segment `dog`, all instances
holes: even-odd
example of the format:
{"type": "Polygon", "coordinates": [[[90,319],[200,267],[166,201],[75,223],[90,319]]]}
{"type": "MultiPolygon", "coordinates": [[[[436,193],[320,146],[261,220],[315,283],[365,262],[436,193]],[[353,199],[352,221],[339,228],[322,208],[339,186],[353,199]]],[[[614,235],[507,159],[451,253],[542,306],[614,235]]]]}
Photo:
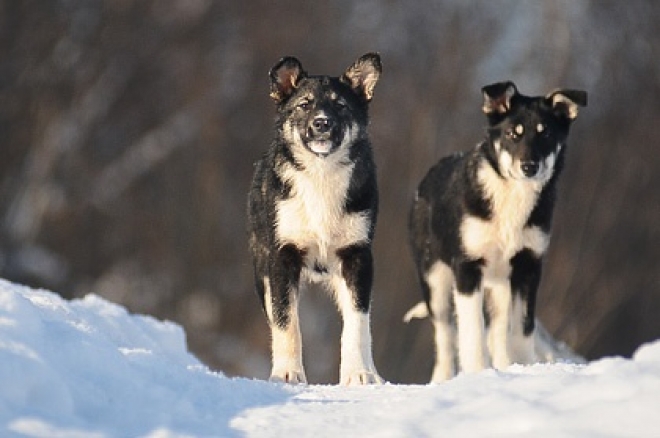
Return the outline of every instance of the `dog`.
{"type": "Polygon", "coordinates": [[[485,139],[472,150],[443,158],[430,169],[418,187],[409,216],[409,237],[424,300],[408,312],[403,319],[430,316],[434,325],[436,354],[431,382],[441,382],[455,375],[457,349],[460,369],[464,372],[475,372],[490,366],[501,370],[513,363],[533,363],[537,360],[534,343],[536,294],[541,277],[543,256],[549,244],[551,223],[558,181],[563,166],[569,129],[578,114],[578,108],[587,104],[587,95],[585,91],[560,89],[543,96],[529,97],[519,93],[515,84],[509,81],[483,87],[483,110],[488,121],[485,139]]]}
{"type": "Polygon", "coordinates": [[[371,348],[370,309],[373,268],[372,242],[377,218],[378,198],[375,164],[367,130],[369,105],[382,70],[380,55],[368,53],[359,58],[339,77],[308,75],[297,58],[284,56],[270,71],[270,95],[277,105],[274,142],[256,165],[248,202],[248,232],[257,292],[268,320],[272,336],[272,363],[271,382],[307,383],[303,365],[298,306],[301,290],[312,281],[326,285],[334,297],[342,317],[340,384],[347,385],[384,383],[374,365],[371,348]]]}

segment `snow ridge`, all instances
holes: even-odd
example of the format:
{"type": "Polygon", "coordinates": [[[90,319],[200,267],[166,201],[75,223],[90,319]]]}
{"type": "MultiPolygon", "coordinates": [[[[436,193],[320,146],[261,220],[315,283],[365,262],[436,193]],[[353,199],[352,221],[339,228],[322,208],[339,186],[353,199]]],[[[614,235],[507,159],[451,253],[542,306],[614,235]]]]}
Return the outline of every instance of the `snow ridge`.
{"type": "Polygon", "coordinates": [[[204,366],[186,350],[185,334],[179,325],[145,316],[129,314],[126,309],[94,295],[68,302],[52,292],[32,289],[0,280],[0,436],[43,437],[119,437],[332,436],[459,436],[556,437],[560,436],[619,437],[660,436],[660,341],[641,346],[631,359],[614,357],[583,364],[565,362],[527,366],[514,365],[501,372],[493,370],[458,377],[438,385],[388,385],[356,388],[323,385],[291,386],[241,378],[229,378],[204,366]]]}

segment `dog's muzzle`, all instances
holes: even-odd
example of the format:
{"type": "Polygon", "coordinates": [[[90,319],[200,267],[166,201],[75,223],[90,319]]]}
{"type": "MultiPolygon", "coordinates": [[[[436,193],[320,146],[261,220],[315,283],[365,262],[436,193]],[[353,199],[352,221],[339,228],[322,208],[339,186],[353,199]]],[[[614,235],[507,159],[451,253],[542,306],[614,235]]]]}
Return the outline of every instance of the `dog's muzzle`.
{"type": "Polygon", "coordinates": [[[521,170],[525,177],[530,178],[534,177],[537,173],[538,172],[540,167],[539,163],[532,161],[523,161],[520,166],[521,170]]]}
{"type": "Polygon", "coordinates": [[[324,134],[329,133],[332,128],[333,128],[334,122],[333,120],[325,116],[319,116],[314,118],[311,124],[311,129],[315,137],[316,136],[320,136],[324,134]]]}
{"type": "Polygon", "coordinates": [[[307,143],[310,150],[315,153],[321,155],[326,155],[330,153],[333,148],[334,143],[332,139],[333,129],[335,126],[334,120],[326,116],[317,116],[310,123],[307,134],[309,139],[307,143]]]}

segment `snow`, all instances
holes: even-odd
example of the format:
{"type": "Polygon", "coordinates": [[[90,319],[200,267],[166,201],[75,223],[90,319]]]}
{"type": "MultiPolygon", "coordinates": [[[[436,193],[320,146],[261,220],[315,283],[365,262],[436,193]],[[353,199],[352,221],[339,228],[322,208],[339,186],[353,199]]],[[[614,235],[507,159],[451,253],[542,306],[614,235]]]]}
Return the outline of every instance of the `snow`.
{"type": "Polygon", "coordinates": [[[549,437],[660,437],[660,341],[641,346],[632,359],[612,357],[585,364],[564,363],[512,366],[504,372],[491,370],[458,377],[442,384],[345,387],[326,385],[285,385],[244,378],[232,378],[211,371],[186,350],[185,334],[179,325],[145,316],[129,314],[126,309],[94,295],[68,302],[52,292],[32,289],[0,280],[0,437],[184,437],[365,436],[388,437],[428,436],[549,437]]]}

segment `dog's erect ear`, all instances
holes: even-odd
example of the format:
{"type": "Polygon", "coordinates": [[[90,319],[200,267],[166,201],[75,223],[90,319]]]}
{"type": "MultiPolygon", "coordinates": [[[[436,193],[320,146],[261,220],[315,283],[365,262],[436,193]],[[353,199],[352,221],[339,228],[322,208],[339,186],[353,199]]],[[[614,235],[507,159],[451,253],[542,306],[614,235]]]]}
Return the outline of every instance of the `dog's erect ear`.
{"type": "Polygon", "coordinates": [[[578,114],[578,106],[587,106],[587,95],[586,91],[576,90],[560,89],[550,92],[546,97],[546,98],[556,114],[559,116],[564,117],[570,121],[574,120],[578,114]]]}
{"type": "Polygon", "coordinates": [[[495,113],[500,114],[506,114],[511,108],[511,101],[514,96],[518,94],[517,88],[514,83],[509,81],[492,84],[484,87],[482,89],[484,100],[482,110],[487,115],[491,115],[495,113]]]}
{"type": "Polygon", "coordinates": [[[360,96],[368,103],[373,97],[373,91],[382,71],[380,55],[376,53],[367,53],[361,57],[351,66],[345,72],[339,80],[347,84],[360,96]]]}
{"type": "Polygon", "coordinates": [[[270,90],[270,97],[278,103],[281,102],[291,95],[301,79],[307,75],[303,69],[299,60],[293,57],[284,57],[270,70],[269,75],[271,81],[270,90]]]}

